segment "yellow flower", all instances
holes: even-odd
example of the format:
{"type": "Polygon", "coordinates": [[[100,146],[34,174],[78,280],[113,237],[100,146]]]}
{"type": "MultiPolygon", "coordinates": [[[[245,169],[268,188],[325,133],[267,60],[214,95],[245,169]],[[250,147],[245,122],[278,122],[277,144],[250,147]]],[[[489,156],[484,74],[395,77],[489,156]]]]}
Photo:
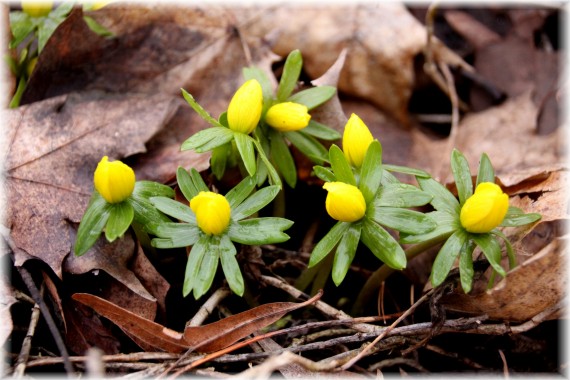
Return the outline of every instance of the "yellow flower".
{"type": "Polygon", "coordinates": [[[308,108],[304,105],[292,102],[286,102],[282,103],[279,103],[270,107],[265,116],[265,121],[272,127],[277,130],[282,132],[295,131],[305,128],[308,124],[311,117],[308,112],[308,108]]]}
{"type": "Polygon", "coordinates": [[[47,16],[53,8],[53,1],[22,1],[21,3],[23,12],[27,14],[32,17],[40,17],[47,16]]]}
{"type": "Polygon", "coordinates": [[[374,139],[369,129],[364,123],[356,114],[352,114],[345,126],[343,137],[343,151],[348,162],[352,165],[358,168],[362,165],[368,146],[372,143],[374,139]]]}
{"type": "Polygon", "coordinates": [[[218,235],[225,231],[229,224],[231,211],[229,203],[224,196],[213,192],[202,191],[190,200],[190,207],[196,215],[197,223],[199,227],[205,234],[218,235]]]}
{"type": "Polygon", "coordinates": [[[328,182],[323,185],[324,189],[328,191],[326,202],[326,209],[330,216],[336,220],[346,222],[353,222],[362,218],[366,211],[366,204],[363,196],[360,190],[355,186],[341,182],[328,182]]]}
{"type": "Polygon", "coordinates": [[[94,173],[94,184],[95,188],[108,203],[120,203],[129,197],[133,192],[135,184],[135,173],[130,167],[120,161],[109,162],[107,156],[104,156],[99,163],[94,173]]]}
{"type": "Polygon", "coordinates": [[[501,189],[498,185],[490,182],[483,182],[477,186],[473,195],[466,200],[461,210],[460,217],[460,221],[463,227],[468,231],[474,233],[485,233],[489,232],[496,227],[501,224],[507,212],[509,204],[508,197],[501,189]]]}
{"type": "Polygon", "coordinates": [[[251,79],[244,83],[235,93],[230,102],[227,112],[227,117],[229,128],[234,131],[249,134],[255,129],[260,119],[261,115],[263,100],[262,88],[257,80],[251,79]]]}

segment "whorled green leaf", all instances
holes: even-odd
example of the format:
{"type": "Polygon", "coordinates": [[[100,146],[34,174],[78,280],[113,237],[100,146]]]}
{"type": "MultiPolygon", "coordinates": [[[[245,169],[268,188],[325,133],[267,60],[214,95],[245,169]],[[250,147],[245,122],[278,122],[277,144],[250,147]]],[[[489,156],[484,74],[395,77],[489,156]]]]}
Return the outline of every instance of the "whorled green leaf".
{"type": "Polygon", "coordinates": [[[381,184],[384,186],[391,184],[401,183],[400,182],[396,177],[387,170],[385,169],[385,165],[382,165],[382,177],[381,184]]]}
{"type": "Polygon", "coordinates": [[[502,276],[506,276],[506,272],[501,265],[502,254],[500,245],[492,234],[470,234],[470,237],[481,249],[494,270],[502,276]]]}
{"type": "Polygon", "coordinates": [[[206,185],[202,179],[199,173],[193,168],[190,169],[190,172],[182,167],[178,167],[176,175],[178,185],[185,198],[189,201],[197,195],[201,191],[209,191],[206,185]]]}
{"type": "Polygon", "coordinates": [[[385,263],[388,267],[398,270],[404,269],[406,267],[407,261],[405,253],[396,240],[383,228],[369,219],[365,219],[362,230],[361,237],[362,242],[368,247],[373,254],[385,263]]]}
{"type": "Polygon", "coordinates": [[[247,171],[250,176],[254,176],[256,171],[256,160],[254,150],[253,139],[249,136],[242,133],[235,133],[234,135],[235,143],[247,171]]]}
{"type": "Polygon", "coordinates": [[[313,249],[309,261],[308,268],[312,267],[318,263],[328,255],[337,244],[349,228],[351,224],[349,223],[339,221],[335,224],[327,234],[321,239],[313,249]]]}
{"type": "Polygon", "coordinates": [[[349,229],[345,232],[338,245],[335,253],[332,272],[332,276],[334,283],[338,286],[342,283],[354,258],[360,238],[362,226],[362,223],[352,223],[349,229]]]}
{"type": "Polygon", "coordinates": [[[277,93],[277,100],[280,102],[284,102],[290,96],[294,89],[297,84],[302,67],[303,61],[301,52],[297,49],[290,52],[285,62],[277,93]]]}
{"type": "Polygon", "coordinates": [[[327,149],[317,140],[313,137],[305,133],[301,130],[301,131],[284,132],[285,137],[298,149],[307,157],[317,164],[324,164],[327,154],[327,149]]]}
{"type": "Polygon", "coordinates": [[[459,257],[459,263],[460,281],[463,289],[465,293],[469,293],[472,288],[472,284],[474,275],[473,262],[472,256],[475,246],[470,239],[467,243],[462,246],[459,257]]]}
{"type": "Polygon", "coordinates": [[[147,233],[156,234],[155,227],[163,223],[170,222],[172,221],[165,215],[157,210],[148,198],[144,197],[137,193],[134,192],[126,201],[130,203],[134,211],[134,221],[141,225],[147,233]]]}
{"type": "Polygon", "coordinates": [[[247,217],[258,211],[264,207],[272,201],[276,196],[281,189],[277,186],[273,185],[274,186],[268,186],[261,189],[256,192],[243,201],[243,202],[231,210],[231,216],[234,221],[238,221],[247,217]]]}
{"type": "Polygon", "coordinates": [[[506,248],[509,261],[509,269],[513,269],[516,265],[516,259],[513,247],[506,235],[500,231],[496,229],[490,233],[497,236],[503,240],[506,248]]]}
{"type": "Polygon", "coordinates": [[[230,190],[225,196],[229,204],[231,209],[233,209],[242,203],[252,192],[256,185],[255,179],[252,177],[245,177],[241,182],[230,190]]]}
{"type": "Polygon", "coordinates": [[[38,23],[37,29],[38,43],[38,54],[41,53],[47,42],[59,25],[63,20],[63,18],[57,18],[47,17],[43,19],[43,22],[38,23]]]}
{"type": "Polygon", "coordinates": [[[171,198],[173,198],[175,194],[174,190],[170,187],[156,182],[142,180],[144,181],[137,181],[132,194],[139,195],[144,198],[148,198],[156,196],[161,196],[171,198]]]}
{"type": "Polygon", "coordinates": [[[487,182],[495,183],[495,178],[494,169],[488,156],[485,152],[481,156],[479,164],[476,185],[479,185],[480,183],[487,182]]]}
{"type": "Polygon", "coordinates": [[[210,288],[213,282],[218,266],[220,253],[219,240],[218,236],[212,236],[209,244],[201,263],[197,278],[194,282],[193,295],[196,300],[202,297],[210,288]]]}
{"type": "MultiPolygon", "coordinates": [[[[269,179],[270,184],[278,186],[281,188],[282,186],[281,180],[276,170],[270,162],[264,150],[258,140],[251,139],[253,142],[258,152],[258,157],[264,164],[266,168],[269,179]]],[[[259,180],[258,183],[259,185],[259,180]]]]}
{"type": "Polygon", "coordinates": [[[425,171],[418,169],[411,168],[403,166],[394,165],[388,164],[383,164],[383,168],[391,172],[395,172],[405,174],[407,174],[422,178],[431,178],[431,175],[425,171]]]}
{"type": "Polygon", "coordinates": [[[124,200],[123,202],[115,204],[110,205],[110,213],[105,229],[105,233],[106,239],[110,242],[112,242],[123,235],[132,223],[134,216],[134,210],[130,203],[124,200]]]}
{"type": "Polygon", "coordinates": [[[467,199],[473,195],[473,187],[471,175],[469,165],[467,160],[463,154],[459,150],[453,149],[451,157],[451,166],[456,185],[460,203],[460,205],[463,205],[467,199]]]}
{"type": "Polygon", "coordinates": [[[369,146],[366,152],[361,168],[359,185],[358,186],[367,204],[369,204],[373,199],[380,186],[382,175],[382,146],[378,140],[374,140],[369,146]]]}
{"type": "Polygon", "coordinates": [[[151,197],[150,202],[160,211],[172,217],[183,221],[189,223],[196,223],[196,217],[188,205],[186,205],[178,201],[169,198],[163,197],[151,197]]]}
{"type": "Polygon", "coordinates": [[[431,178],[424,178],[418,177],[417,180],[422,190],[433,196],[431,203],[436,210],[441,211],[446,211],[451,214],[455,214],[459,215],[460,209],[460,205],[456,198],[447,189],[447,188],[438,182],[431,178]]]}
{"type": "Polygon", "coordinates": [[[109,30],[99,23],[96,20],[89,16],[83,15],[83,19],[88,27],[92,31],[98,35],[104,37],[114,37],[114,33],[109,30]]]}
{"type": "Polygon", "coordinates": [[[324,140],[330,141],[337,140],[341,138],[341,134],[337,131],[321,123],[315,121],[311,119],[306,127],[302,129],[303,132],[314,137],[324,140]]]}
{"type": "Polygon", "coordinates": [[[500,225],[502,227],[515,227],[533,223],[541,219],[541,215],[537,213],[526,213],[522,210],[513,206],[509,206],[507,213],[505,217],[500,225]]]}
{"type": "Polygon", "coordinates": [[[190,137],[181,144],[181,151],[194,150],[199,153],[206,152],[223,145],[234,139],[234,135],[239,135],[228,128],[222,126],[218,127],[212,127],[201,130],[190,137]]]}
{"type": "Polygon", "coordinates": [[[296,187],[297,177],[297,171],[295,165],[295,163],[288,146],[281,134],[274,130],[270,130],[270,135],[271,157],[276,167],[283,177],[286,183],[292,188],[296,187]]]}
{"type": "Polygon", "coordinates": [[[151,243],[153,247],[164,249],[178,248],[192,246],[197,242],[201,235],[200,229],[196,224],[180,223],[174,223],[171,222],[167,223],[163,223],[157,226],[156,227],[156,234],[158,237],[153,239],[151,243]]]}
{"type": "Polygon", "coordinates": [[[373,207],[416,207],[428,204],[433,198],[433,196],[410,184],[398,183],[394,183],[393,184],[389,184],[380,187],[373,202],[373,207]]]}
{"type": "Polygon", "coordinates": [[[431,274],[431,282],[434,288],[435,287],[439,286],[446,278],[453,264],[460,253],[463,246],[466,242],[468,238],[467,234],[462,230],[457,230],[449,237],[440,250],[434,261],[431,274]]]}
{"type": "Polygon", "coordinates": [[[236,249],[227,234],[221,236],[219,245],[220,259],[224,275],[231,290],[238,295],[242,297],[245,289],[243,277],[238,263],[236,259],[236,249]]]}
{"type": "Polygon", "coordinates": [[[437,224],[435,228],[429,232],[422,234],[408,234],[400,233],[400,243],[405,244],[415,244],[437,239],[437,240],[444,239],[451,235],[455,231],[462,227],[459,224],[458,216],[449,214],[449,213],[441,211],[436,211],[425,214],[430,216],[437,224]]]}
{"type": "Polygon", "coordinates": [[[61,4],[54,9],[49,13],[48,17],[53,18],[64,18],[70,13],[74,6],[73,2],[62,2],[61,4]]]}
{"type": "Polygon", "coordinates": [[[232,241],[242,244],[252,245],[271,244],[280,243],[288,240],[289,236],[283,232],[285,230],[289,228],[293,225],[293,222],[287,219],[274,217],[267,217],[265,218],[253,218],[230,223],[228,230],[228,235],[232,241]]]}
{"type": "Polygon", "coordinates": [[[425,234],[433,230],[437,227],[437,223],[428,215],[417,211],[394,207],[368,207],[367,212],[367,216],[379,224],[407,234],[425,234]]]}
{"type": "Polygon", "coordinates": [[[356,181],[352,170],[344,154],[341,149],[337,146],[333,144],[329,150],[329,157],[331,165],[331,168],[337,179],[337,181],[343,182],[351,185],[356,186],[356,181]]]}
{"type": "Polygon", "coordinates": [[[183,296],[185,297],[191,293],[195,287],[198,281],[198,277],[204,256],[208,249],[210,242],[210,236],[202,234],[198,240],[193,246],[189,254],[185,272],[185,276],[183,284],[183,296]]]}
{"type": "Polygon", "coordinates": [[[231,143],[227,143],[214,148],[212,151],[210,159],[210,165],[212,172],[218,180],[222,179],[225,172],[228,161],[228,157],[231,152],[231,143]]]}
{"type": "Polygon", "coordinates": [[[18,11],[14,11],[9,13],[9,18],[10,30],[12,35],[12,39],[9,44],[10,49],[16,48],[30,33],[32,33],[36,26],[36,22],[26,13],[18,11]]]}
{"type": "Polygon", "coordinates": [[[318,165],[313,167],[313,170],[316,176],[322,180],[326,182],[334,182],[337,180],[336,177],[332,171],[328,168],[321,166],[318,165]]]}
{"type": "MultiPolygon", "coordinates": [[[[195,112],[204,120],[210,124],[214,127],[223,127],[223,125],[219,123],[219,121],[214,118],[196,101],[192,95],[185,90],[181,89],[183,97],[195,112]]],[[[187,148],[192,149],[194,148],[187,148]]]]}
{"type": "Polygon", "coordinates": [[[80,256],[86,253],[95,243],[98,239],[109,218],[111,211],[111,207],[98,192],[94,191],[91,197],[87,208],[81,220],[77,233],[74,250],[75,256],[80,256]]]}
{"type": "Polygon", "coordinates": [[[294,94],[286,100],[293,102],[302,104],[306,106],[309,111],[319,106],[329,100],[334,96],[336,92],[336,88],[332,86],[320,86],[307,89],[294,94]]]}

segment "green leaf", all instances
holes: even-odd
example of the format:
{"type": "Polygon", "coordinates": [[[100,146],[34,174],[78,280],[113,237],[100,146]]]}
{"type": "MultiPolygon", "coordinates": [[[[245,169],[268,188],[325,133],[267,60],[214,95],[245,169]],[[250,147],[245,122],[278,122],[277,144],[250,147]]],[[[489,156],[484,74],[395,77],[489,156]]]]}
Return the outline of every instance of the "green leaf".
{"type": "Polygon", "coordinates": [[[59,25],[63,20],[54,19],[50,17],[45,17],[42,22],[38,24],[38,54],[40,54],[45,46],[48,40],[53,34],[59,25]]]}
{"type": "Polygon", "coordinates": [[[422,206],[430,202],[434,197],[426,192],[425,192],[410,184],[398,183],[390,184],[380,187],[373,202],[373,207],[415,207],[422,206]]]}
{"type": "Polygon", "coordinates": [[[367,216],[379,224],[408,234],[425,234],[435,229],[437,225],[435,221],[430,216],[420,212],[411,210],[394,207],[368,207],[367,216]]]}
{"type": "Polygon", "coordinates": [[[317,140],[313,137],[304,133],[303,131],[294,131],[290,132],[284,132],[285,137],[307,157],[317,164],[322,164],[325,162],[327,154],[328,153],[325,147],[317,140]]]}
{"type": "Polygon", "coordinates": [[[204,120],[210,124],[215,127],[222,127],[224,126],[215,119],[200,105],[196,101],[190,93],[183,89],[181,89],[184,98],[194,111],[204,120]]]}
{"type": "Polygon", "coordinates": [[[200,229],[195,224],[179,223],[174,223],[170,222],[161,224],[156,227],[156,234],[159,238],[154,238],[151,243],[155,248],[168,249],[192,246],[197,242],[201,235],[200,229]]]}
{"type": "Polygon", "coordinates": [[[383,167],[386,165],[382,165],[382,177],[381,184],[384,186],[391,184],[397,184],[401,182],[392,174],[383,167]]]}
{"type": "Polygon", "coordinates": [[[188,205],[186,205],[178,201],[169,198],[163,197],[151,197],[150,200],[153,205],[160,211],[172,217],[183,221],[189,223],[196,223],[196,217],[188,205]]]}
{"type": "Polygon", "coordinates": [[[212,172],[218,180],[222,179],[227,165],[228,157],[231,152],[231,143],[227,143],[213,149],[211,155],[210,160],[210,164],[212,172]]]}
{"type": "Polygon", "coordinates": [[[278,102],[285,102],[290,95],[293,91],[298,81],[302,66],[303,62],[302,56],[299,50],[297,49],[290,52],[285,62],[277,93],[277,98],[278,102]]]}
{"type": "Polygon", "coordinates": [[[83,18],[89,29],[100,36],[105,37],[113,37],[114,33],[109,30],[92,18],[92,17],[83,15],[83,18]]]}
{"type": "Polygon", "coordinates": [[[206,185],[202,179],[199,173],[193,168],[191,168],[190,173],[184,168],[179,166],[176,174],[178,185],[185,198],[189,201],[194,197],[201,191],[209,191],[206,185]]]}
{"type": "Polygon", "coordinates": [[[19,106],[21,98],[26,87],[27,83],[26,76],[21,76],[18,82],[18,85],[15,92],[15,93],[10,102],[9,105],[10,108],[16,108],[19,106]]]}
{"type": "Polygon", "coordinates": [[[504,241],[509,261],[509,269],[513,269],[516,265],[516,259],[513,247],[506,235],[500,231],[496,229],[491,232],[491,233],[499,237],[504,241]]]}
{"type": "Polygon", "coordinates": [[[470,234],[471,239],[480,247],[484,254],[487,259],[495,271],[504,277],[507,274],[500,264],[502,257],[501,248],[499,244],[495,238],[490,234],[470,234]]]}
{"type": "Polygon", "coordinates": [[[9,14],[10,29],[12,34],[12,40],[10,41],[9,48],[12,49],[17,47],[28,35],[34,31],[36,24],[32,18],[26,13],[18,11],[14,11],[9,14]]]}
{"type": "Polygon", "coordinates": [[[529,213],[525,214],[521,209],[511,206],[509,206],[507,213],[505,217],[500,225],[502,227],[515,227],[533,223],[541,219],[541,215],[537,213],[529,213]]]}
{"type": "Polygon", "coordinates": [[[236,249],[230,239],[227,235],[222,235],[220,241],[219,247],[220,255],[220,259],[225,277],[231,290],[239,296],[243,296],[244,290],[245,289],[243,277],[238,263],[235,256],[236,254],[236,249]]]}
{"type": "Polygon", "coordinates": [[[373,254],[381,260],[388,266],[394,269],[400,270],[406,268],[406,256],[404,251],[395,239],[384,229],[369,219],[364,220],[361,239],[364,244],[370,249],[373,254]]]}
{"type": "Polygon", "coordinates": [[[275,185],[271,186],[265,187],[259,190],[249,197],[239,205],[232,209],[231,216],[233,220],[238,221],[251,215],[267,205],[274,199],[280,190],[280,187],[275,185]]]}
{"type": "Polygon", "coordinates": [[[336,88],[332,86],[320,86],[307,89],[299,92],[293,95],[287,99],[289,101],[302,104],[306,106],[309,111],[319,106],[324,103],[330,99],[334,96],[336,92],[336,88]]]}
{"type": "Polygon", "coordinates": [[[431,203],[436,210],[441,211],[446,211],[451,214],[455,214],[459,215],[460,209],[459,203],[452,193],[449,192],[446,187],[438,182],[431,178],[416,178],[422,190],[433,196],[431,203]]]}
{"type": "Polygon", "coordinates": [[[111,207],[98,192],[94,191],[90,199],[89,203],[80,223],[77,233],[74,250],[75,256],[80,256],[86,253],[95,243],[98,239],[109,218],[111,211],[111,207]]]}
{"type": "Polygon", "coordinates": [[[231,223],[228,229],[228,234],[231,240],[241,244],[253,245],[270,244],[280,243],[288,240],[289,236],[282,231],[290,228],[294,223],[288,219],[272,217],[267,217],[265,218],[253,218],[231,223]]]}
{"type": "Polygon", "coordinates": [[[336,181],[336,177],[332,171],[328,168],[323,167],[318,165],[313,167],[313,170],[316,176],[322,180],[326,182],[334,182],[336,181]]]}
{"type": "Polygon", "coordinates": [[[183,142],[181,146],[181,151],[194,150],[199,153],[206,152],[230,142],[234,137],[234,132],[228,128],[222,126],[218,127],[212,127],[204,129],[196,133],[183,142]]]}
{"type": "Polygon", "coordinates": [[[477,185],[484,182],[488,182],[495,183],[495,176],[493,167],[489,158],[487,154],[483,153],[480,159],[476,184],[477,185]]]}
{"type": "Polygon", "coordinates": [[[451,165],[452,171],[455,181],[460,202],[460,205],[463,205],[467,199],[473,195],[473,187],[471,175],[468,162],[462,153],[456,149],[453,149],[451,159],[451,165]]]}
{"type": "Polygon", "coordinates": [[[362,193],[366,203],[369,204],[373,199],[380,186],[380,184],[382,177],[382,169],[381,165],[382,161],[382,148],[380,143],[378,140],[374,140],[369,146],[367,150],[362,164],[359,184],[359,188],[362,193]]]}
{"type": "Polygon", "coordinates": [[[255,187],[256,183],[254,177],[246,177],[237,185],[228,192],[225,197],[229,203],[231,209],[233,209],[242,203],[251,193],[255,187]]]}
{"type": "Polygon", "coordinates": [[[313,249],[310,257],[308,266],[309,268],[314,266],[327,256],[340,240],[349,228],[352,223],[340,222],[340,221],[335,224],[327,234],[321,239],[313,249]]]}
{"type": "Polygon", "coordinates": [[[473,262],[472,256],[475,246],[471,240],[470,240],[462,246],[459,257],[459,265],[460,279],[462,287],[465,293],[469,293],[472,288],[472,284],[474,275],[473,262]]]}
{"type": "Polygon", "coordinates": [[[254,152],[253,139],[249,136],[242,133],[235,133],[234,136],[237,148],[247,171],[250,176],[254,176],[256,171],[256,160],[254,152]]]}
{"type": "Polygon", "coordinates": [[[351,185],[356,186],[356,181],[352,170],[341,149],[333,143],[329,150],[329,157],[331,164],[331,168],[335,175],[338,181],[346,183],[351,185]]]}
{"type": "Polygon", "coordinates": [[[202,297],[210,288],[212,284],[218,267],[220,251],[218,237],[212,236],[210,242],[202,260],[198,274],[198,277],[194,283],[193,295],[196,300],[202,297]]]}
{"type": "Polygon", "coordinates": [[[63,2],[56,8],[51,11],[48,16],[50,17],[63,19],[64,18],[70,13],[73,8],[74,5],[72,1],[68,2],[63,2]]]}
{"type": "Polygon", "coordinates": [[[307,134],[320,139],[329,141],[333,140],[337,140],[341,138],[341,134],[337,131],[325,125],[315,121],[311,119],[306,127],[301,130],[307,134]]]}
{"type": "Polygon", "coordinates": [[[172,222],[169,218],[157,210],[148,199],[141,196],[134,193],[127,200],[131,205],[134,211],[134,221],[135,221],[144,227],[145,231],[154,234],[156,233],[154,228],[161,223],[172,222]]]}
{"type": "Polygon", "coordinates": [[[108,219],[105,230],[106,239],[110,242],[112,242],[123,235],[129,227],[134,217],[134,210],[130,203],[126,201],[119,203],[111,205],[109,218],[108,219]]]}
{"type": "Polygon", "coordinates": [[[269,161],[261,145],[257,140],[251,139],[253,142],[258,152],[258,158],[260,158],[266,167],[270,182],[271,185],[275,185],[281,188],[282,184],[279,176],[277,172],[273,166],[269,161]]]}
{"type": "Polygon", "coordinates": [[[334,283],[338,286],[342,283],[354,258],[360,238],[362,227],[362,223],[352,223],[341,239],[335,253],[332,272],[332,276],[334,283]]]}
{"type": "Polygon", "coordinates": [[[271,157],[278,170],[282,175],[285,181],[291,188],[295,188],[297,180],[297,173],[294,161],[288,146],[280,133],[274,130],[271,130],[270,135],[271,153],[271,157]]]}
{"type": "Polygon", "coordinates": [[[158,196],[173,198],[175,194],[174,190],[170,187],[153,181],[146,181],[142,180],[135,183],[135,187],[133,193],[147,199],[151,197],[158,196]]]}
{"type": "Polygon", "coordinates": [[[440,250],[435,259],[432,267],[431,280],[433,287],[439,286],[446,278],[452,266],[459,254],[468,237],[465,232],[461,230],[458,230],[450,236],[440,250]]]}
{"type": "Polygon", "coordinates": [[[405,244],[414,244],[436,239],[448,237],[455,231],[462,227],[459,224],[458,216],[452,215],[446,212],[436,211],[425,214],[427,215],[436,222],[437,226],[430,232],[423,234],[415,234],[409,235],[402,233],[400,235],[400,243],[405,244]]]}
{"type": "Polygon", "coordinates": [[[197,242],[193,246],[189,254],[187,263],[186,268],[184,281],[183,286],[183,296],[185,297],[190,294],[195,287],[198,281],[198,276],[204,256],[208,248],[210,241],[210,235],[201,235],[197,242]]]}
{"type": "Polygon", "coordinates": [[[384,164],[383,163],[383,168],[388,171],[411,175],[422,178],[431,178],[431,175],[423,170],[411,168],[403,166],[384,164]]]}

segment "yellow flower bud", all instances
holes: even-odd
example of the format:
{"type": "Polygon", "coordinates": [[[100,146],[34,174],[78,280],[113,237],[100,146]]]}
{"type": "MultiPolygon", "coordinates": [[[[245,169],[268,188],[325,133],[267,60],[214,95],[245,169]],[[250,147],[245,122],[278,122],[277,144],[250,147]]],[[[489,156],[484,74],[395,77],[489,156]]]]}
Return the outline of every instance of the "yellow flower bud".
{"type": "Polygon", "coordinates": [[[305,128],[308,124],[311,117],[306,106],[298,103],[290,102],[285,102],[283,103],[279,103],[270,107],[265,116],[265,121],[272,127],[277,130],[282,132],[295,131],[305,128]]]}
{"type": "Polygon", "coordinates": [[[135,184],[135,173],[129,166],[119,161],[108,162],[108,156],[104,156],[99,163],[94,173],[94,184],[95,188],[108,203],[120,203],[129,197],[133,192],[135,184]]]}
{"type": "Polygon", "coordinates": [[[32,17],[40,17],[47,16],[53,8],[53,1],[22,1],[21,3],[23,12],[27,14],[32,17]]]}
{"type": "Polygon", "coordinates": [[[218,235],[225,231],[229,224],[231,211],[229,203],[223,195],[212,192],[201,191],[194,197],[190,200],[190,207],[195,214],[198,226],[205,234],[218,235]]]}
{"type": "Polygon", "coordinates": [[[257,80],[251,79],[244,83],[236,92],[230,102],[227,112],[227,117],[229,128],[234,131],[249,134],[255,129],[260,119],[261,115],[263,100],[262,88],[257,80]]]}
{"type": "Polygon", "coordinates": [[[468,231],[474,233],[485,233],[489,232],[500,224],[501,224],[507,212],[509,206],[508,197],[501,189],[498,185],[490,182],[483,182],[477,186],[473,195],[466,200],[461,210],[460,217],[460,221],[463,227],[468,231]]]}
{"type": "Polygon", "coordinates": [[[355,186],[341,182],[328,182],[323,185],[324,189],[328,191],[326,202],[326,209],[329,215],[336,220],[346,222],[353,222],[362,218],[366,211],[366,204],[363,196],[360,190],[355,186]]]}
{"type": "Polygon", "coordinates": [[[374,139],[369,129],[364,123],[356,114],[352,114],[345,126],[343,137],[343,151],[348,162],[359,169],[362,164],[369,145],[373,142],[374,139]]]}

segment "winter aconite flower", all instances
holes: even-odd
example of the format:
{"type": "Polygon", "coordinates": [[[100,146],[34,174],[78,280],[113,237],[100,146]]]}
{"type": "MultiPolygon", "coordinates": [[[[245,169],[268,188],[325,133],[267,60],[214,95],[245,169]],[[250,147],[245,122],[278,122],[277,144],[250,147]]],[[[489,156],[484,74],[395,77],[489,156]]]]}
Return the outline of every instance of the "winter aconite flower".
{"type": "Polygon", "coordinates": [[[94,173],[94,184],[95,188],[107,202],[112,204],[121,202],[128,198],[133,192],[135,184],[135,173],[131,168],[120,161],[108,162],[108,156],[104,156],[98,165],[94,173]]]}
{"type": "Polygon", "coordinates": [[[273,105],[267,112],[265,118],[265,122],[280,132],[296,131],[305,128],[308,124],[312,116],[308,112],[308,108],[304,105],[292,102],[285,102],[273,105]]]}
{"type": "Polygon", "coordinates": [[[190,207],[196,215],[197,224],[202,231],[209,235],[218,235],[225,231],[229,224],[231,211],[229,203],[223,195],[212,192],[201,191],[194,197],[190,200],[190,207]]]}
{"type": "Polygon", "coordinates": [[[364,122],[356,114],[352,114],[345,126],[343,137],[343,150],[347,160],[352,165],[357,168],[361,167],[369,145],[374,139],[370,131],[364,122]]]}
{"type": "Polygon", "coordinates": [[[230,102],[227,112],[228,125],[231,130],[245,134],[251,133],[256,127],[260,119],[262,110],[263,100],[262,88],[258,81],[254,79],[250,79],[243,84],[236,92],[230,102]]]}
{"type": "Polygon", "coordinates": [[[498,185],[490,182],[483,182],[477,186],[473,195],[467,199],[461,210],[460,217],[461,224],[468,232],[475,233],[485,233],[489,232],[502,223],[509,206],[508,197],[501,189],[498,185]]]}
{"type": "Polygon", "coordinates": [[[355,186],[341,182],[328,182],[323,185],[324,189],[328,191],[325,203],[327,212],[333,219],[344,222],[353,222],[362,218],[366,211],[366,204],[363,196],[360,190],[355,186]]]}
{"type": "Polygon", "coordinates": [[[35,18],[47,16],[51,12],[53,5],[53,1],[22,1],[21,3],[22,7],[22,11],[30,16],[35,18]]]}

